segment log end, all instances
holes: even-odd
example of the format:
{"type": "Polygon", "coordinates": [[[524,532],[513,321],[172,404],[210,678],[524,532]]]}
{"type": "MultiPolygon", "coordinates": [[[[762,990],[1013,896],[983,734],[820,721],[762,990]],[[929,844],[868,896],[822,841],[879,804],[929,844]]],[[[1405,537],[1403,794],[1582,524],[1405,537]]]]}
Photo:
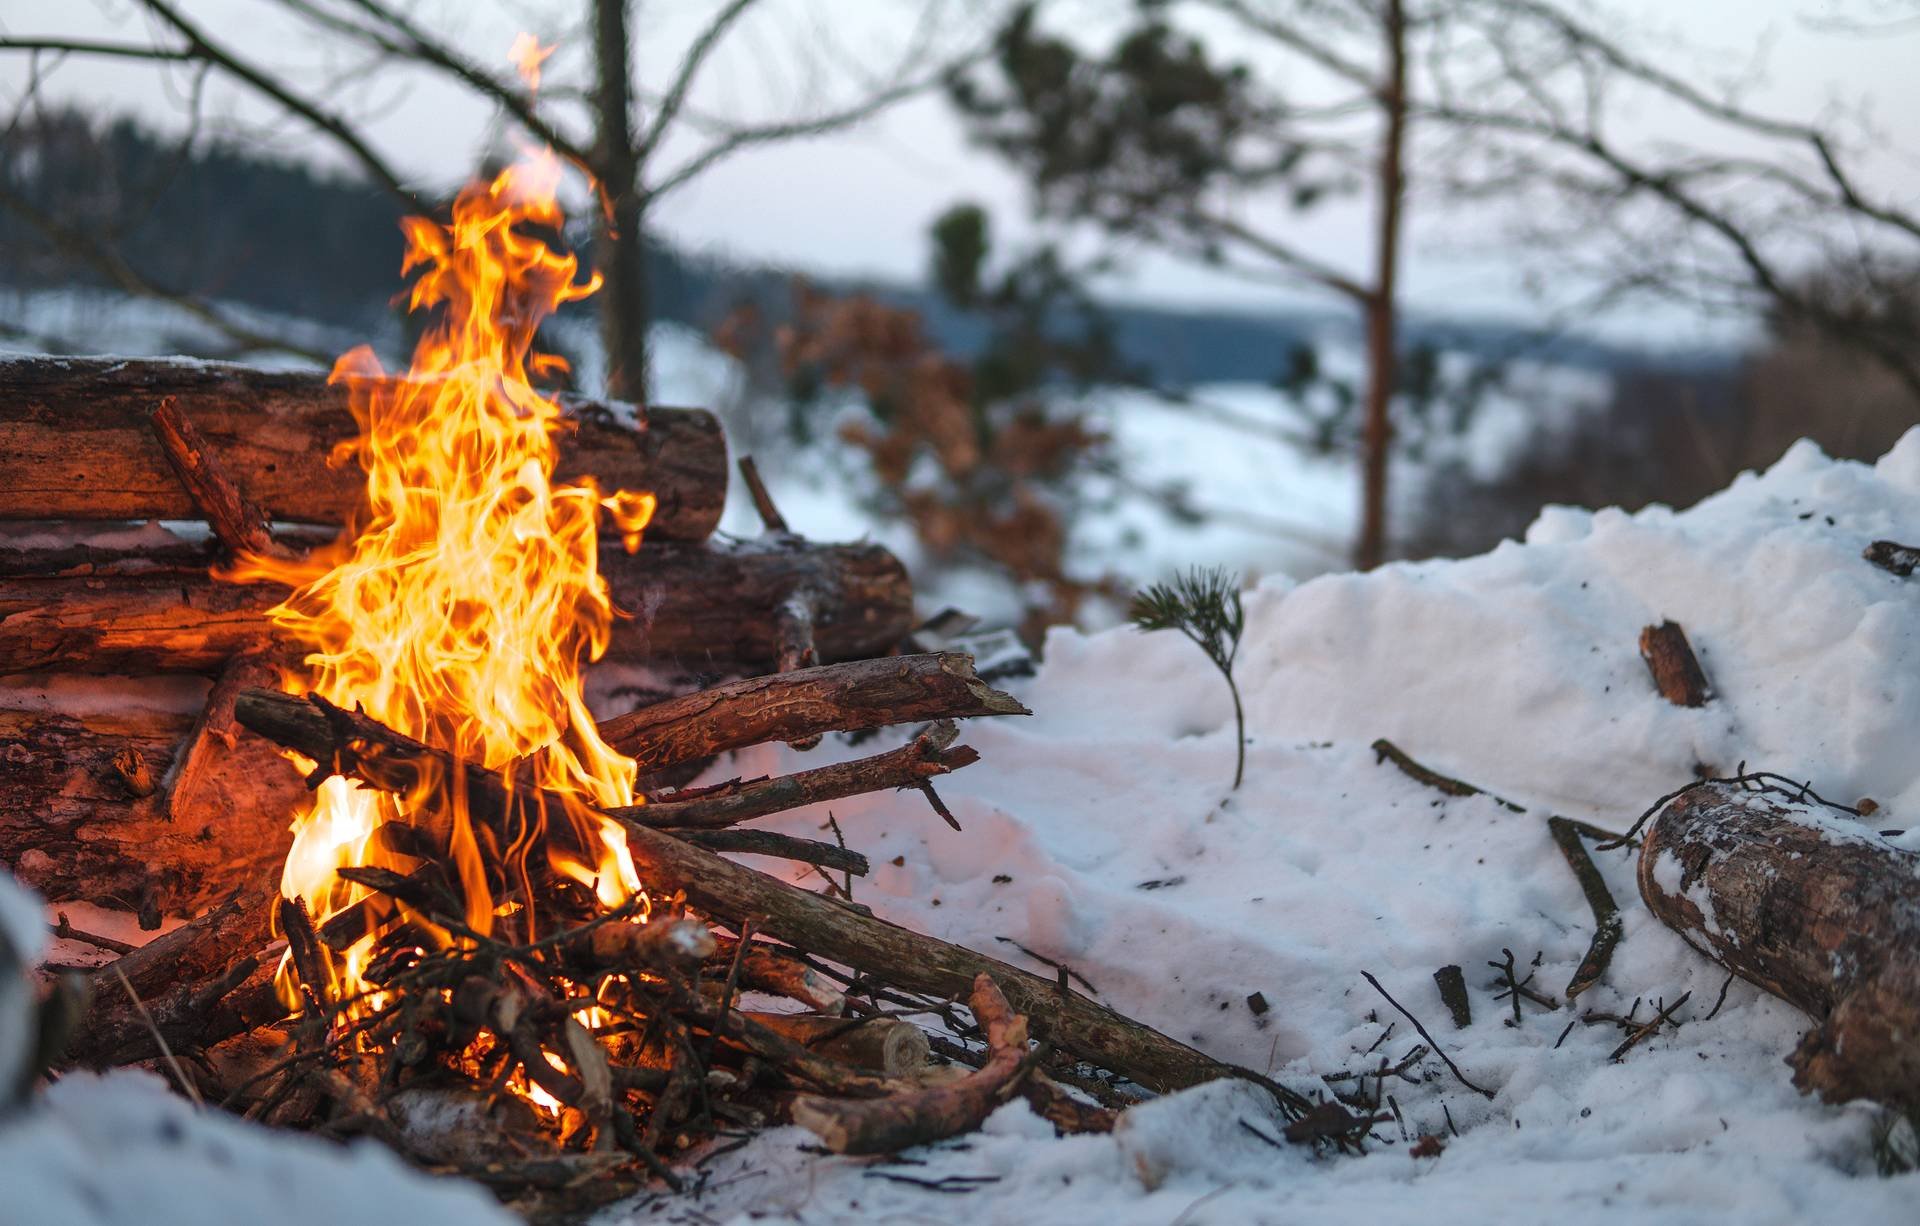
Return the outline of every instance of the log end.
{"type": "Polygon", "coordinates": [[[1031,711],[1011,695],[988,685],[977,676],[973,656],[963,652],[942,652],[939,656],[941,670],[965,685],[977,702],[978,710],[973,714],[986,715],[1032,715],[1031,711]]]}

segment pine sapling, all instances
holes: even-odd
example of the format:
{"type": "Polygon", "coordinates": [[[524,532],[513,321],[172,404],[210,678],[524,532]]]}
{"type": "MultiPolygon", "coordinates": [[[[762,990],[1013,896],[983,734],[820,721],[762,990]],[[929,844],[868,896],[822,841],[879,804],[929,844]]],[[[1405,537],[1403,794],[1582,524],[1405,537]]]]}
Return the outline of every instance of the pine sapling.
{"type": "Polygon", "coordinates": [[[1130,610],[1131,621],[1142,631],[1177,630],[1196,644],[1223,674],[1232,696],[1236,725],[1236,770],[1232,789],[1238,790],[1244,774],[1245,727],[1242,703],[1232,671],[1244,627],[1244,615],[1239,588],[1239,576],[1222,568],[1195,568],[1167,583],[1154,584],[1136,595],[1130,610]]]}

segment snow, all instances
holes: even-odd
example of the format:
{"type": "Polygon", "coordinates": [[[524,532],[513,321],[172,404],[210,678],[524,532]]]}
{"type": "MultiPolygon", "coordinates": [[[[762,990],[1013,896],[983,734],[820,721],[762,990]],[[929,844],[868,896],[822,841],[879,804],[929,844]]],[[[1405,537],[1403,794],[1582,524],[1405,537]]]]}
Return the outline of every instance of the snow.
{"type": "MultiPolygon", "coordinates": [[[[913,1151],[894,1164],[818,1156],[798,1129],[775,1130],[708,1165],[706,1190],[693,1202],[641,1200],[605,1212],[602,1221],[1036,1220],[1110,1223],[1435,1220],[1603,1222],[1893,1220],[1907,1215],[1920,1175],[1879,1178],[1869,1151],[1870,1106],[1831,1107],[1796,1093],[1782,1061],[1808,1023],[1789,1006],[1725,975],[1639,905],[1629,852],[1598,855],[1625,924],[1609,973],[1578,1008],[1619,1014],[1692,993],[1672,1028],[1610,1061],[1622,1033],[1525,1003],[1517,1028],[1485,965],[1511,949],[1537,989],[1559,997],[1592,937],[1592,913],[1544,826],[1550,812],[1621,830],[1700,767],[1774,769],[1839,799],[1875,798],[1874,828],[1911,827],[1920,808],[1920,589],[1862,561],[1866,542],[1920,536],[1920,430],[1875,466],[1832,462],[1807,445],[1686,512],[1549,510],[1521,542],[1466,561],[1392,565],[1372,574],[1268,579],[1251,595],[1239,669],[1250,734],[1246,786],[1232,794],[1232,710],[1222,682],[1191,644],[1173,634],[1053,632],[1034,678],[1003,682],[1037,714],[965,729],[984,761],[940,783],[965,831],[954,833],[916,802],[890,796],[833,803],[840,829],[876,866],[855,895],[881,915],[1050,974],[1017,946],[1072,966],[1101,1000],[1220,1057],[1312,1089],[1320,1075],[1403,1057],[1419,1039],[1361,976],[1367,970],[1423,1021],[1491,1101],[1466,1090],[1431,1056],[1389,1087],[1406,1122],[1375,1129],[1387,1142],[1360,1159],[1268,1145],[1281,1126],[1260,1094],[1243,1086],[1207,1086],[1141,1108],[1117,1136],[1058,1139],[1020,1103],[1003,1108],[983,1134],[913,1151]],[[1667,617],[1686,626],[1719,696],[1698,710],[1663,703],[1637,654],[1638,629],[1667,617]],[[1485,796],[1451,799],[1408,778],[1368,748],[1383,735],[1424,763],[1528,807],[1516,814],[1485,796]],[[1475,1020],[1455,1032],[1430,976],[1450,962],[1467,968],[1475,1020]],[[1439,1158],[1412,1158],[1411,1139],[1427,1133],[1447,1140],[1439,1158]]],[[[762,747],[716,769],[717,775],[776,773],[877,750],[873,742],[812,752],[762,747]]],[[[778,827],[814,835],[826,813],[789,814],[778,827]]]]}

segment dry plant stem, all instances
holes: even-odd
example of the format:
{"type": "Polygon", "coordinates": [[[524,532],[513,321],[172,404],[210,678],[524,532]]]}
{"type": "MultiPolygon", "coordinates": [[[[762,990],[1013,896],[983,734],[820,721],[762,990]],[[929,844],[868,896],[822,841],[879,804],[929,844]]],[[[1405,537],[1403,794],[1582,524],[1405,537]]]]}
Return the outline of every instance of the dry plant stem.
{"type": "Polygon", "coordinates": [[[1014,1013],[989,974],[977,974],[968,1000],[987,1037],[990,1057],[982,1067],[948,1083],[867,1100],[835,1100],[803,1095],[792,1104],[793,1120],[818,1135],[826,1147],[836,1153],[860,1155],[888,1153],[973,1130],[1014,1093],[1021,1078],[1029,1071],[1027,1021],[1014,1013]]]}
{"type": "Polygon", "coordinates": [[[746,679],[650,706],[600,722],[600,732],[616,749],[637,759],[642,774],[755,744],[794,741],[829,731],[854,731],[922,721],[991,715],[1030,714],[1015,698],[987,686],[975,675],[971,657],[961,653],[928,653],[848,662],[746,679]]]}
{"type": "MultiPolygon", "coordinates": [[[[632,615],[615,619],[606,659],[617,662],[681,662],[704,669],[771,667],[781,648],[774,613],[799,583],[810,583],[819,594],[814,644],[824,660],[863,659],[892,649],[912,628],[912,590],[903,566],[885,550],[873,545],[696,545],[650,540],[631,556],[616,542],[602,542],[599,565],[617,608],[632,615]]],[[[169,547],[156,556],[141,550],[88,550],[76,566],[73,547],[41,551],[0,551],[0,673],[41,671],[146,673],[218,671],[234,655],[266,646],[273,635],[266,613],[287,594],[278,584],[230,584],[207,573],[217,557],[169,547]]]]}
{"type": "MultiPolygon", "coordinates": [[[[364,499],[364,475],[356,464],[329,464],[329,455],[358,434],[346,389],[319,372],[269,372],[238,365],[187,361],[32,357],[0,360],[0,431],[24,479],[0,489],[0,519],[61,518],[91,520],[192,519],[206,513],[180,485],[148,420],[159,398],[173,396],[232,474],[244,475],[246,490],[273,520],[340,525],[364,499]]],[[[651,409],[638,430],[622,423],[631,408],[563,397],[575,428],[560,437],[559,478],[595,477],[604,488],[652,491],[660,501],[649,534],[660,539],[704,541],[718,523],[726,491],[725,442],[716,418],[703,410],[651,409]]]]}
{"type": "Polygon", "coordinates": [[[247,553],[278,556],[287,555],[271,538],[266,518],[229,475],[209,445],[182,410],[175,395],[162,396],[151,414],[152,427],[167,461],[197,508],[204,514],[214,534],[232,555],[247,553]]]}
{"type": "Polygon", "coordinates": [[[1639,642],[1640,652],[1658,691],[1669,703],[1684,707],[1700,707],[1709,700],[1710,686],[1682,627],[1670,620],[1643,628],[1639,642]]]}
{"type": "Polygon", "coordinates": [[[775,778],[736,783],[703,790],[696,796],[682,801],[669,794],[630,809],[609,810],[615,816],[658,828],[687,829],[715,829],[805,805],[889,789],[916,787],[925,780],[971,764],[979,757],[970,747],[950,747],[958,731],[952,723],[943,721],[905,746],[883,754],[775,778]]]}
{"type": "Polygon", "coordinates": [[[1808,1013],[1816,1022],[1790,1058],[1796,1086],[1837,1102],[1867,1097],[1894,1106],[1920,1106],[1920,972],[1920,854],[1893,846],[1867,826],[1782,788],[1767,788],[1751,780],[1713,782],[1692,788],[1662,808],[1645,835],[1637,871],[1640,894],[1653,914],[1718,964],[1808,1013]]]}
{"type": "Polygon", "coordinates": [[[1495,1097],[1495,1092],[1483,1088],[1471,1082],[1446,1053],[1418,1019],[1391,996],[1371,973],[1363,971],[1363,976],[1390,1005],[1410,1022],[1421,1036],[1453,1073],[1463,1086],[1491,1100],[1495,1097]]]}
{"type": "Polygon", "coordinates": [[[1566,988],[1565,993],[1569,1003],[1597,983],[1609,967],[1614,950],[1623,934],[1623,925],[1615,900],[1581,838],[1582,824],[1557,816],[1548,818],[1549,831],[1579,883],[1594,916],[1596,929],[1588,950],[1566,988]]]}

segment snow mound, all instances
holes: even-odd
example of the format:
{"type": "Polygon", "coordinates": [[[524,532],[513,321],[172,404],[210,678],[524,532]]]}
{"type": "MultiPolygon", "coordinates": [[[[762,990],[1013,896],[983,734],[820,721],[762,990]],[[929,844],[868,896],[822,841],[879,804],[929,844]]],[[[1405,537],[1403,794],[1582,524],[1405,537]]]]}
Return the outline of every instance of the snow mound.
{"type": "MultiPolygon", "coordinates": [[[[1808,444],[1686,512],[1548,509],[1521,542],[1464,561],[1393,565],[1371,574],[1267,581],[1251,596],[1239,670],[1251,736],[1245,786],[1231,794],[1233,719],[1222,681],[1192,645],[1174,634],[1055,632],[1037,676],[1010,686],[1036,715],[966,728],[985,761],[940,783],[965,831],[953,832],[909,798],[835,801],[838,825],[876,868],[855,894],[878,913],[1049,975],[1032,954],[1070,965],[1101,1000],[1221,1057],[1314,1089],[1320,1076],[1402,1061],[1420,1040],[1361,975],[1371,971],[1493,1098],[1469,1092],[1430,1055],[1386,1083],[1404,1120],[1375,1129],[1384,1144],[1362,1159],[1267,1145],[1277,1126],[1237,1087],[1204,1088],[1155,1103],[1116,1137],[1057,1139],[1019,1103],[1003,1109],[983,1135],[913,1152],[904,1167],[807,1155],[804,1134],[782,1129],[712,1163],[701,1212],[717,1221],[878,1219],[1099,1220],[1108,1223],[1433,1220],[1603,1222],[1890,1220],[1908,1215],[1920,1175],[1878,1178],[1870,1153],[1871,1107],[1831,1107],[1796,1094],[1782,1062],[1807,1020],[1697,955],[1639,905],[1629,852],[1598,855],[1626,929],[1608,974],[1577,1009],[1620,1014],[1692,993],[1672,1028],[1612,1060],[1622,1032],[1565,1010],[1495,1000],[1490,967],[1510,949],[1535,990],[1560,998],[1591,938],[1594,919],[1544,823],[1553,812],[1619,830],[1700,769],[1764,768],[1797,777],[1838,800],[1876,799],[1873,823],[1920,847],[1920,580],[1901,580],[1860,558],[1872,539],[1920,540],[1920,430],[1874,466],[1830,461],[1808,444]],[[1715,688],[1712,702],[1689,711],[1660,700],[1637,653],[1639,630],[1667,618],[1684,625],[1715,688]],[[1410,779],[1370,748],[1382,736],[1425,764],[1526,807],[1518,813],[1485,796],[1452,798],[1410,779]],[[1455,1031],[1431,978],[1448,963],[1465,967],[1475,1016],[1455,1031]],[[1439,1158],[1410,1156],[1421,1134],[1446,1140],[1439,1158]]],[[[870,744],[800,754],[765,747],[716,774],[779,773],[875,750],[870,744]]],[[[785,817],[789,832],[816,834],[825,809],[785,817]]]]}

